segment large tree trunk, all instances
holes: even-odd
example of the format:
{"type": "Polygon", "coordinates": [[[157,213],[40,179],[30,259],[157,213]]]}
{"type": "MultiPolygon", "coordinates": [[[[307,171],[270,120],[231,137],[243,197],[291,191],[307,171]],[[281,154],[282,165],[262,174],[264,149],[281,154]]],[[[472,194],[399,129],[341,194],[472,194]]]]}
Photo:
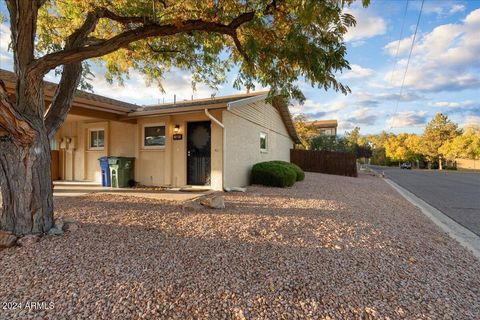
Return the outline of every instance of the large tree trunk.
{"type": "Polygon", "coordinates": [[[439,170],[443,170],[442,162],[442,158],[443,157],[439,156],[438,161],[439,166],[439,170]]]}
{"type": "Polygon", "coordinates": [[[45,129],[39,128],[36,137],[30,146],[20,146],[16,144],[7,136],[2,137],[0,143],[0,175],[3,204],[0,220],[0,229],[11,231],[18,235],[47,232],[51,228],[53,221],[53,203],[50,162],[51,158],[49,142],[45,129]]]}

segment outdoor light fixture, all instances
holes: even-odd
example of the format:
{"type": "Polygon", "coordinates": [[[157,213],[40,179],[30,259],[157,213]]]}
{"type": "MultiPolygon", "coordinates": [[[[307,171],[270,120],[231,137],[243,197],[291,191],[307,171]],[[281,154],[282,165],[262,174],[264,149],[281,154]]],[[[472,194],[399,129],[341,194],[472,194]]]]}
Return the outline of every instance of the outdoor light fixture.
{"type": "Polygon", "coordinates": [[[174,133],[177,134],[178,133],[180,129],[180,125],[176,124],[174,129],[174,133]]]}

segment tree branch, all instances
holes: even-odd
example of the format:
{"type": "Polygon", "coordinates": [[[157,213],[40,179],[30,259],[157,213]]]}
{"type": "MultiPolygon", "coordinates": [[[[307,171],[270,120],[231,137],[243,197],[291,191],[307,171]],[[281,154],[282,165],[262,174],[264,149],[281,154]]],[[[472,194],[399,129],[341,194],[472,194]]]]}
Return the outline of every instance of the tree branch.
{"type": "Polygon", "coordinates": [[[45,116],[45,126],[47,130],[48,137],[52,138],[65,120],[70,110],[76,89],[78,86],[80,81],[82,70],[81,62],[77,62],[72,64],[66,65],[63,68],[62,76],[58,85],[50,107],[45,116]]]}
{"type": "MultiPolygon", "coordinates": [[[[50,107],[44,116],[45,125],[49,138],[52,138],[61,125],[65,120],[71,107],[75,92],[81,79],[82,69],[81,61],[72,63],[64,64],[61,78],[56,90],[50,107]]],[[[92,12],[88,13],[84,23],[67,38],[65,49],[68,50],[73,50],[84,46],[90,41],[89,34],[94,31],[100,17],[105,13],[100,9],[92,12]]]]}
{"type": "MultiPolygon", "coordinates": [[[[162,36],[167,36],[195,31],[219,33],[234,37],[236,34],[236,29],[246,22],[251,21],[254,17],[254,12],[248,12],[240,15],[236,18],[228,25],[200,20],[187,20],[180,24],[172,24],[160,25],[150,22],[139,27],[125,31],[120,34],[100,43],[79,47],[71,48],[67,47],[61,51],[49,54],[35,61],[31,65],[31,69],[35,69],[43,74],[58,66],[82,61],[88,59],[105,55],[127,46],[132,42],[151,37],[162,36]]],[[[135,17],[121,17],[110,11],[102,8],[96,10],[88,15],[87,20],[96,18],[95,24],[101,16],[107,18],[123,23],[138,23],[145,18],[135,17]]]]}
{"type": "Polygon", "coordinates": [[[232,22],[227,26],[235,30],[243,24],[252,20],[253,20],[254,16],[255,16],[255,12],[252,11],[252,12],[243,13],[234,19],[233,18],[232,22]]]}
{"type": "Polygon", "coordinates": [[[236,33],[232,35],[233,40],[237,49],[247,63],[250,64],[250,60],[248,56],[244,50],[244,49],[239,39],[237,34],[236,33]]]}
{"type": "Polygon", "coordinates": [[[103,43],[106,40],[104,39],[98,38],[90,36],[86,39],[85,44],[85,46],[95,45],[103,43]]]}
{"type": "Polygon", "coordinates": [[[4,82],[0,79],[0,127],[6,131],[9,134],[14,137],[16,142],[20,142],[20,144],[27,145],[34,139],[35,133],[31,125],[26,121],[23,118],[16,110],[14,107],[14,105],[8,95],[4,82]]]}

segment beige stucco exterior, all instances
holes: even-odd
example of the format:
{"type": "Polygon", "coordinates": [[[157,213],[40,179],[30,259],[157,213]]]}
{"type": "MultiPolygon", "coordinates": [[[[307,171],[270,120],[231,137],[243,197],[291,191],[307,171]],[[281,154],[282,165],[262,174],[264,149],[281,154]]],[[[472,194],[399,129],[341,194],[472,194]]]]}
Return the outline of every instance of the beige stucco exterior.
{"type": "MultiPolygon", "coordinates": [[[[127,122],[86,119],[79,117],[69,117],[57,134],[56,138],[59,142],[60,148],[60,176],[65,180],[83,180],[101,183],[101,171],[98,158],[109,155],[135,157],[135,179],[143,185],[152,186],[169,186],[178,187],[185,186],[187,181],[186,156],[187,152],[186,141],[186,130],[188,122],[201,121],[210,121],[203,111],[193,113],[165,116],[147,117],[138,119],[136,124],[127,122]],[[161,124],[166,126],[166,139],[164,147],[149,148],[143,147],[143,135],[144,125],[161,124]],[[89,145],[89,131],[103,129],[105,133],[105,146],[100,150],[90,150],[89,145]],[[183,135],[183,140],[172,140],[175,125],[180,125],[179,133],[183,135]],[[62,139],[71,143],[61,143],[62,139]]],[[[211,188],[221,190],[223,182],[223,129],[212,121],[211,130],[211,188]]],[[[217,120],[222,121],[222,110],[214,110],[210,112],[217,120]]]]}
{"type": "MultiPolygon", "coordinates": [[[[151,117],[138,119],[136,142],[136,178],[141,184],[148,185],[174,186],[176,187],[187,185],[187,147],[186,130],[188,122],[203,121],[211,120],[206,116],[204,112],[195,112],[193,113],[155,117],[151,117]],[[166,128],[166,136],[165,147],[153,149],[143,148],[143,134],[144,126],[149,124],[165,124],[166,128]],[[180,129],[179,134],[183,135],[183,140],[173,140],[173,132],[175,125],[179,125],[180,129]]],[[[222,128],[212,121],[211,128],[211,188],[218,190],[222,190],[223,150],[223,137],[222,128]]],[[[211,111],[212,115],[221,121],[221,111],[211,111]]]]}
{"type": "Polygon", "coordinates": [[[263,100],[231,108],[225,104],[223,108],[214,108],[209,111],[212,116],[224,125],[225,129],[207,116],[204,110],[168,114],[143,116],[123,121],[115,121],[70,115],[55,137],[60,145],[60,176],[65,180],[82,180],[101,183],[101,171],[98,159],[103,156],[126,156],[135,158],[135,180],[143,185],[181,187],[187,185],[187,122],[211,121],[211,189],[221,190],[225,187],[242,186],[248,185],[251,167],[259,161],[280,160],[289,161],[289,151],[293,146],[293,142],[277,109],[263,100]],[[147,147],[143,146],[144,136],[144,127],[150,125],[165,125],[165,145],[161,147],[147,147]],[[92,150],[89,146],[90,130],[104,129],[105,143],[104,148],[92,150]],[[268,145],[267,150],[260,150],[260,133],[267,133],[268,145]],[[180,128],[179,133],[183,135],[183,140],[173,140],[174,129],[177,124],[180,128]]]}
{"type": "Polygon", "coordinates": [[[69,117],[57,134],[56,137],[60,147],[60,176],[65,180],[83,180],[97,182],[101,182],[101,173],[98,158],[108,155],[126,156],[135,157],[134,137],[136,125],[131,123],[90,119],[84,119],[81,117],[69,117]],[[103,129],[105,133],[105,147],[99,150],[94,150],[89,147],[89,132],[96,129],[103,129]],[[66,142],[70,139],[70,143],[66,142]],[[64,142],[62,144],[62,137],[64,142]]]}
{"type": "Polygon", "coordinates": [[[251,167],[256,163],[264,161],[275,160],[279,160],[290,161],[290,150],[293,146],[293,142],[289,135],[280,115],[276,108],[271,105],[261,101],[223,111],[223,121],[226,131],[225,187],[245,186],[249,184],[251,167]],[[262,132],[267,134],[267,150],[262,151],[260,147],[260,135],[262,132]]]}
{"type": "MultiPolygon", "coordinates": [[[[268,92],[256,92],[220,97],[215,97],[143,107],[129,103],[78,90],[75,95],[66,120],[51,142],[58,164],[52,177],[59,177],[63,180],[101,182],[102,174],[98,158],[105,156],[122,156],[135,158],[135,180],[144,185],[181,187],[187,185],[187,123],[199,121],[210,121],[211,127],[210,188],[221,191],[224,187],[248,185],[251,166],[257,162],[269,160],[289,160],[289,151],[293,146],[293,141],[299,141],[286,103],[279,97],[274,97],[271,104],[265,102],[268,92]],[[161,147],[143,147],[144,125],[161,124],[165,125],[165,144],[161,147]],[[96,131],[101,130],[104,135],[104,147],[91,148],[90,134],[92,130],[96,131]],[[260,151],[260,132],[268,136],[268,148],[260,151]],[[182,140],[173,140],[174,129],[177,125],[181,129],[178,133],[184,135],[182,140]]],[[[0,76],[10,94],[15,94],[16,79],[14,73],[0,69],[0,76]]],[[[45,105],[49,106],[54,99],[57,91],[57,84],[44,81],[45,105]]],[[[202,154],[194,160],[201,161],[192,166],[201,177],[197,182],[204,180],[206,175],[199,171],[207,167],[205,158],[202,154]]],[[[158,135],[150,138],[158,139],[162,137],[158,135]]]]}

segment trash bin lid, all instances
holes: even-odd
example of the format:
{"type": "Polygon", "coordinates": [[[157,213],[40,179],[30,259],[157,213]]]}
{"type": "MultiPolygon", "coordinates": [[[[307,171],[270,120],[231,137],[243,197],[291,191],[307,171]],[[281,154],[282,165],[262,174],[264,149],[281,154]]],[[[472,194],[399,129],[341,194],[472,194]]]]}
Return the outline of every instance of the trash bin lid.
{"type": "Polygon", "coordinates": [[[108,163],[111,165],[115,165],[119,163],[119,159],[115,157],[111,157],[108,159],[108,163]]]}

